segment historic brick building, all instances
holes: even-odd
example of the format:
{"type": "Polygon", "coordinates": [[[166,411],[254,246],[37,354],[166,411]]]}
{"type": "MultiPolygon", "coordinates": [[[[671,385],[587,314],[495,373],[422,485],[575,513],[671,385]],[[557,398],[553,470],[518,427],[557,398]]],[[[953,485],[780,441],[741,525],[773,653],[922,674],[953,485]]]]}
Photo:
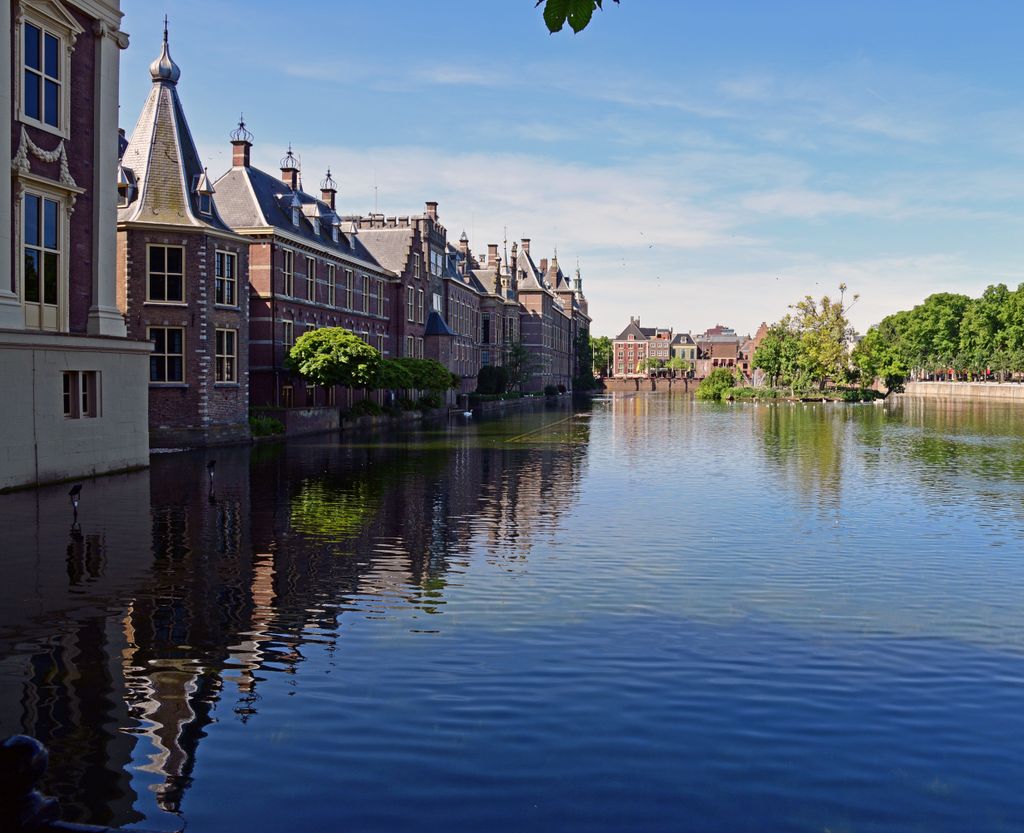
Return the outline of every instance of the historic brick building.
{"type": "Polygon", "coordinates": [[[248,439],[248,302],[248,240],[231,232],[219,215],[213,187],[200,161],[176,88],[181,72],[170,56],[165,27],[163,51],[150,67],[153,85],[134,130],[122,154],[118,175],[118,269],[122,308],[126,310],[129,337],[153,342],[154,350],[149,359],[149,419],[151,447],[195,446],[248,439]]]}
{"type": "MultiPolygon", "coordinates": [[[[510,346],[519,341],[520,306],[518,302],[515,276],[498,255],[498,244],[488,244],[488,255],[482,263],[473,256],[467,235],[463,231],[457,251],[452,251],[451,256],[458,272],[463,273],[477,288],[480,298],[480,317],[479,348],[480,366],[504,366],[510,346]]],[[[513,244],[513,254],[517,245],[513,244]]]]}
{"type": "Polygon", "coordinates": [[[640,318],[631,316],[629,325],[613,340],[613,375],[620,376],[644,372],[638,369],[640,362],[649,358],[659,360],[666,364],[672,356],[673,334],[672,328],[641,328],[640,318]]]}
{"type": "MultiPolygon", "coordinates": [[[[232,136],[232,168],[215,182],[218,211],[226,224],[249,241],[249,323],[250,401],[253,406],[312,409],[345,407],[364,395],[344,388],[318,389],[284,366],[287,353],[303,331],[338,325],[354,332],[387,356],[398,348],[390,324],[408,309],[397,301],[398,278],[393,270],[383,267],[357,236],[355,225],[344,222],[336,210],[337,186],[329,170],[321,183],[319,198],[302,190],[299,161],[290,148],[282,160],[279,178],[251,165],[252,136],[242,122],[232,136]]],[[[422,317],[413,295],[410,315],[422,317]]]]}
{"type": "Polygon", "coordinates": [[[530,239],[523,238],[516,257],[517,297],[521,307],[520,318],[521,343],[533,356],[534,372],[526,384],[527,390],[540,390],[549,385],[563,385],[568,389],[571,385],[572,349],[572,313],[565,310],[561,302],[545,281],[543,272],[534,262],[530,253],[530,239]]]}
{"type": "Polygon", "coordinates": [[[0,442],[0,489],[147,465],[146,390],[147,355],[151,346],[127,340],[124,318],[117,301],[115,251],[118,79],[120,54],[129,39],[119,28],[121,15],[118,0],[0,0],[0,16],[8,25],[0,40],[0,95],[6,123],[0,131],[0,156],[11,161],[11,173],[0,178],[0,383],[9,395],[0,442]]]}

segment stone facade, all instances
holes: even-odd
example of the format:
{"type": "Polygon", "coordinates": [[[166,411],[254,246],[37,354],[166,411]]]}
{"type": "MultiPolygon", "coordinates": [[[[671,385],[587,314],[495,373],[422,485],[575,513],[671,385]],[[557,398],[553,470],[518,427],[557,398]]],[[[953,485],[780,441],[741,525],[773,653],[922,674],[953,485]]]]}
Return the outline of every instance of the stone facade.
{"type": "Polygon", "coordinates": [[[117,164],[118,51],[127,46],[127,36],[119,30],[121,11],[115,0],[1,0],[0,14],[10,25],[0,41],[0,90],[9,120],[0,133],[0,148],[12,161],[12,175],[0,178],[0,365],[8,390],[17,391],[0,439],[0,489],[144,466],[148,463],[144,380],[149,346],[127,340],[123,313],[117,308],[114,180],[117,164]],[[61,82],[57,87],[36,86],[46,70],[40,56],[53,49],[61,82]]]}

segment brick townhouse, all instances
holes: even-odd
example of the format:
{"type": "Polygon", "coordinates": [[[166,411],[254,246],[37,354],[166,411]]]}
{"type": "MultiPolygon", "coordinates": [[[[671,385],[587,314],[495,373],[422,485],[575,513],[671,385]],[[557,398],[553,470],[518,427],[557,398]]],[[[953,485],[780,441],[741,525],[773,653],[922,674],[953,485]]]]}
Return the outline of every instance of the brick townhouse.
{"type": "Polygon", "coordinates": [[[0,155],[11,162],[10,174],[0,177],[0,383],[9,394],[0,439],[0,489],[148,465],[146,381],[150,345],[129,340],[117,296],[115,234],[119,61],[129,37],[120,30],[121,11],[118,0],[0,0],[0,16],[9,26],[0,40],[0,90],[6,123],[0,131],[0,155]]]}
{"type": "Polygon", "coordinates": [[[234,232],[248,240],[250,293],[249,306],[249,350],[250,400],[252,405],[291,408],[346,407],[364,394],[343,388],[318,389],[284,366],[287,352],[303,332],[322,327],[343,327],[352,331],[386,355],[393,355],[398,343],[390,325],[407,307],[398,301],[398,274],[382,265],[360,240],[353,224],[343,221],[337,210],[337,184],[328,170],[316,197],[302,189],[300,163],[290,147],[281,162],[279,177],[251,165],[252,135],[242,122],[232,134],[232,168],[214,182],[220,216],[234,232]]]}
{"type": "Polygon", "coordinates": [[[178,447],[242,441],[248,438],[248,240],[227,228],[218,211],[215,190],[199,158],[177,91],[180,69],[171,59],[166,29],[161,54],[149,67],[153,84],[133,132],[122,153],[117,177],[119,210],[117,219],[119,288],[130,338],[153,342],[154,351],[149,358],[149,418],[151,447],[178,447]]]}
{"type": "Polygon", "coordinates": [[[673,332],[671,328],[643,328],[639,317],[631,316],[629,325],[613,340],[613,375],[620,376],[644,372],[638,369],[640,362],[648,358],[657,359],[665,363],[672,357],[673,332]]]}

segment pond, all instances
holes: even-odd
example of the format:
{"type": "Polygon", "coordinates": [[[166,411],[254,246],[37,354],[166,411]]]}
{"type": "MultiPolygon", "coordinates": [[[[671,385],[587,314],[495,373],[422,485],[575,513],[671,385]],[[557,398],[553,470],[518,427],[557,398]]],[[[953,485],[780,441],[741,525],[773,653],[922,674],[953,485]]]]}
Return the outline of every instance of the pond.
{"type": "Polygon", "coordinates": [[[75,522],[65,486],[0,496],[0,541],[6,585],[0,600],[0,734],[31,733],[52,750],[46,792],[59,797],[66,820],[195,833],[231,830],[478,831],[1018,831],[1024,819],[1024,515],[1024,413],[1010,405],[903,400],[882,405],[718,405],[663,395],[635,395],[493,420],[454,422],[393,435],[316,437],[290,443],[155,456],[148,471],[85,481],[75,522]]]}

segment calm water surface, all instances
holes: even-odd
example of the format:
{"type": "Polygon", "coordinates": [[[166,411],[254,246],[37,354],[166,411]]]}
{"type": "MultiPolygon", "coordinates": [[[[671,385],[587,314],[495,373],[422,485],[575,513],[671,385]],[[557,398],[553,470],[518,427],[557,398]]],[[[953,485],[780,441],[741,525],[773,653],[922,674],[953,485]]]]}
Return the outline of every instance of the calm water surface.
{"type": "Polygon", "coordinates": [[[0,497],[0,546],[5,566],[0,608],[0,734],[23,732],[42,738],[53,752],[47,791],[59,797],[69,820],[205,833],[230,830],[477,831],[1021,831],[1024,827],[1024,413],[1009,406],[904,402],[880,406],[715,406],[662,396],[635,396],[489,422],[438,428],[378,441],[316,439],[278,446],[159,456],[147,472],[85,482],[78,527],[72,528],[66,487],[0,497]],[[214,494],[207,494],[206,461],[217,459],[214,494]]]}

